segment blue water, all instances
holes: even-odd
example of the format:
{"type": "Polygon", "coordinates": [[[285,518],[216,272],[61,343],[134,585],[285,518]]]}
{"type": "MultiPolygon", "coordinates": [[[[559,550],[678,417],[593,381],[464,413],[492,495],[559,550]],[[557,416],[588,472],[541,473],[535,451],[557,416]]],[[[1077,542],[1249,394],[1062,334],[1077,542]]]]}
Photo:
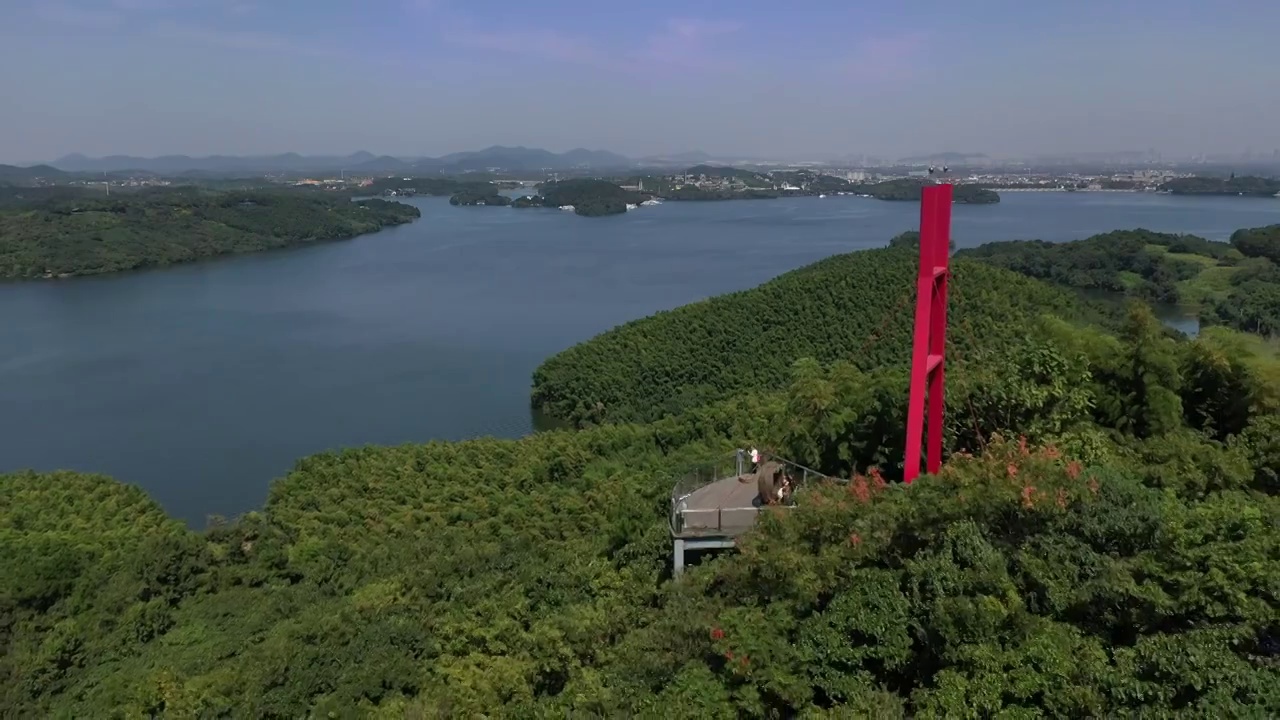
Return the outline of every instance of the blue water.
{"type": "MultiPolygon", "coordinates": [[[[414,198],[423,216],[415,223],[345,242],[116,276],[0,285],[0,470],[65,468],[104,473],[142,486],[172,513],[201,526],[207,514],[235,515],[261,505],[271,479],[287,472],[297,458],[334,447],[527,434],[532,427],[527,398],[532,370],[547,356],[625,321],[724,292],[742,289],[834,253],[884,245],[893,235],[916,226],[919,206],[839,196],[737,202],[667,203],[608,218],[584,218],[556,210],[452,207],[443,199],[414,198]]],[[[1122,193],[1008,193],[995,206],[955,206],[952,233],[961,247],[1010,238],[1068,240],[1122,227],[1187,232],[1224,240],[1237,228],[1280,223],[1280,201],[1233,198],[1183,198],[1122,193]]]]}

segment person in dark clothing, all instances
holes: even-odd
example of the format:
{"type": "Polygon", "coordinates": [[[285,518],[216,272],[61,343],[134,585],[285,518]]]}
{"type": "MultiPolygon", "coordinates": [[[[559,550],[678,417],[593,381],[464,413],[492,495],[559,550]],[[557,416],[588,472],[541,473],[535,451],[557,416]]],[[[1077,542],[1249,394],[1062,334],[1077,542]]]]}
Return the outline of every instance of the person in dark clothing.
{"type": "Polygon", "coordinates": [[[760,505],[771,505],[780,504],[789,499],[791,492],[791,480],[780,463],[773,461],[763,463],[756,473],[758,493],[758,501],[760,505]]]}

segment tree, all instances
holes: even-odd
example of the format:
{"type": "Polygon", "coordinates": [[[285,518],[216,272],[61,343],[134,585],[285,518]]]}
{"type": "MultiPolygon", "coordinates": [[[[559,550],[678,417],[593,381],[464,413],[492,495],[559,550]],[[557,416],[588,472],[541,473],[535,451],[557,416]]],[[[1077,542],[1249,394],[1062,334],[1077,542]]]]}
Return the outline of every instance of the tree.
{"type": "Polygon", "coordinates": [[[1166,337],[1159,321],[1145,304],[1131,301],[1128,305],[1126,321],[1121,333],[1122,346],[1112,357],[1105,360],[1099,376],[1107,389],[1099,400],[1098,407],[1104,423],[1126,431],[1141,439],[1170,431],[1181,425],[1182,405],[1178,392],[1182,383],[1173,341],[1166,337]]]}

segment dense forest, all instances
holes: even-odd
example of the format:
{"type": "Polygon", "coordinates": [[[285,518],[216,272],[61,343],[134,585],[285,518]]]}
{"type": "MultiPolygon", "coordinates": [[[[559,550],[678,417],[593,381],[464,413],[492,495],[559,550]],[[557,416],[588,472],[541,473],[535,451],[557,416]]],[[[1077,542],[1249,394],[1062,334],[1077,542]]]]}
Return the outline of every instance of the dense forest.
{"type": "Polygon", "coordinates": [[[139,268],[169,265],[222,255],[260,251],[353,237],[388,226],[412,221],[421,214],[412,206],[375,199],[358,202],[314,193],[254,190],[230,192],[211,192],[188,187],[79,199],[54,198],[36,205],[21,205],[0,211],[0,278],[33,278],[99,274],[139,268]]]}
{"type": "Polygon", "coordinates": [[[63,185],[54,185],[33,187],[0,184],[0,211],[22,207],[32,207],[65,201],[79,202],[88,199],[99,199],[106,196],[105,187],[94,187],[63,185]]]}
{"type": "MultiPolygon", "coordinates": [[[[868,184],[856,185],[852,187],[853,191],[883,200],[900,201],[920,201],[925,181],[910,179],[900,179],[868,184]]],[[[991,204],[1000,202],[999,194],[992,190],[976,185],[956,182],[953,187],[953,202],[963,204],[991,204]]]]}
{"type": "Polygon", "coordinates": [[[490,187],[486,189],[461,191],[451,196],[449,201],[452,206],[493,206],[498,207],[512,205],[512,199],[502,195],[494,188],[490,187]]]}
{"type": "MultiPolygon", "coordinates": [[[[713,298],[621,326],[548,359],[534,373],[533,402],[547,413],[580,426],[602,422],[646,422],[722,399],[749,388],[779,388],[788,381],[792,360],[809,356],[823,363],[847,358],[863,371],[886,365],[904,365],[909,355],[916,252],[909,243],[896,242],[891,248],[841,254],[782,275],[754,289],[713,298]]],[[[971,351],[991,338],[1018,332],[1032,317],[1050,307],[1065,317],[1102,322],[1107,311],[1082,302],[1072,293],[978,263],[960,260],[955,263],[956,288],[952,293],[950,342],[959,352],[971,351]]]]}
{"type": "Polygon", "coordinates": [[[1233,175],[1228,178],[1200,177],[1177,178],[1163,184],[1160,189],[1174,194],[1185,195],[1240,195],[1262,197],[1273,197],[1280,193],[1280,179],[1273,179],[1251,176],[1237,177],[1233,175]]]}
{"type": "Polygon", "coordinates": [[[544,182],[537,188],[545,207],[573,206],[575,214],[591,217],[624,213],[628,204],[637,204],[646,200],[649,196],[626,190],[611,182],[597,179],[573,179],[567,180],[544,182]]]}
{"type": "Polygon", "coordinates": [[[1191,341],[1166,333],[1145,305],[1101,316],[1060,288],[970,260],[957,260],[944,469],[907,487],[894,484],[902,460],[906,345],[893,287],[913,288],[910,241],[889,248],[836,257],[746,291],[632,323],[553,359],[540,382],[593,427],[536,434],[525,439],[360,448],[306,458],[273,486],[264,509],[197,533],[170,519],[138,489],[93,475],[21,473],[0,477],[0,716],[139,717],[593,717],[1275,717],[1280,709],[1280,363],[1245,336],[1219,328],[1191,341]],[[737,550],[707,557],[676,582],[669,577],[668,495],[674,477],[750,442],[848,480],[801,489],[792,512],[768,513],[737,550]],[[655,411],[673,393],[672,414],[655,411]]]}
{"type": "Polygon", "coordinates": [[[1196,236],[1153,232],[1141,229],[1111,232],[1072,242],[1016,241],[991,243],[957,252],[957,257],[972,259],[1066,286],[1121,292],[1149,301],[1184,304],[1198,308],[1201,321],[1268,336],[1280,334],[1280,230],[1280,225],[1236,231],[1228,243],[1214,242],[1196,236]]]}
{"type": "Polygon", "coordinates": [[[540,195],[535,194],[533,195],[523,195],[516,198],[511,202],[511,207],[519,209],[530,208],[537,208],[546,207],[545,199],[540,195]]]}

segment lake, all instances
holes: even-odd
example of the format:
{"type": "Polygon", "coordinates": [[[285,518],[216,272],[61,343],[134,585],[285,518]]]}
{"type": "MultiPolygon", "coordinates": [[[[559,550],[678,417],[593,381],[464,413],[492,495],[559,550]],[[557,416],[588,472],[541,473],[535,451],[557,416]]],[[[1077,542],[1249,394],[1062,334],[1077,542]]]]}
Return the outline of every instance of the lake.
{"type": "MultiPolygon", "coordinates": [[[[528,402],[531,372],[546,357],[620,323],[713,295],[745,288],[835,253],[879,246],[918,223],[918,205],[852,197],[804,198],[753,201],[669,203],[607,218],[584,218],[562,211],[451,207],[441,197],[409,200],[423,211],[418,222],[344,242],[115,276],[0,285],[0,472],[30,467],[100,472],[143,487],[173,514],[202,527],[208,514],[232,516],[262,505],[271,479],[283,475],[302,456],[340,447],[526,434],[533,428],[528,402]]],[[[1007,239],[1071,240],[1110,230],[1142,227],[1225,240],[1234,229],[1280,223],[1280,199],[1190,198],[1125,193],[1005,193],[997,206],[955,206],[952,232],[960,247],[1007,239]]]]}

